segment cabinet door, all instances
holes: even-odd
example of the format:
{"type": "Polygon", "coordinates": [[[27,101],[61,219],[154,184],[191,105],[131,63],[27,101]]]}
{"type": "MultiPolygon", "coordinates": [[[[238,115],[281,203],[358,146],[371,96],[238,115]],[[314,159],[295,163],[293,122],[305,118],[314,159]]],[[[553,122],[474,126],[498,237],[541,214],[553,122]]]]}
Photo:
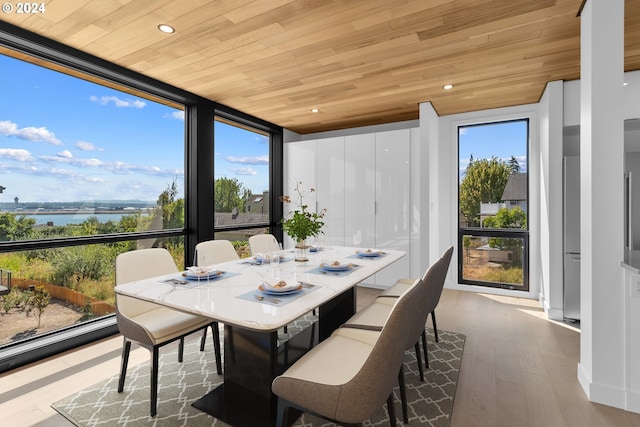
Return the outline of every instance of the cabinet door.
{"type": "Polygon", "coordinates": [[[354,245],[353,238],[354,234],[360,230],[361,240],[358,247],[375,247],[375,134],[363,134],[345,137],[345,173],[344,177],[345,197],[345,246],[354,245]]]}
{"type": "MultiPolygon", "coordinates": [[[[375,243],[376,247],[400,250],[410,253],[410,129],[392,131],[376,133],[376,195],[376,210],[375,221],[376,239],[375,243]]],[[[376,274],[375,282],[377,286],[386,287],[393,285],[397,279],[410,276],[408,255],[376,274]]]]}
{"type": "MultiPolygon", "coordinates": [[[[291,199],[291,203],[285,203],[283,210],[283,214],[285,218],[290,218],[290,212],[298,208],[299,202],[299,198],[296,192],[296,184],[300,183],[300,187],[304,193],[303,203],[315,210],[316,202],[316,193],[308,190],[316,187],[316,140],[309,140],[284,144],[284,152],[283,156],[284,170],[283,182],[284,191],[284,195],[288,195],[291,199]]],[[[296,243],[285,234],[284,239],[284,246],[288,248],[293,247],[296,243]]]]}
{"type": "Polygon", "coordinates": [[[345,246],[345,172],[345,154],[344,137],[322,139],[317,141],[316,174],[316,204],[315,209],[317,213],[326,208],[324,220],[325,224],[324,231],[325,242],[330,245],[345,246]]]}

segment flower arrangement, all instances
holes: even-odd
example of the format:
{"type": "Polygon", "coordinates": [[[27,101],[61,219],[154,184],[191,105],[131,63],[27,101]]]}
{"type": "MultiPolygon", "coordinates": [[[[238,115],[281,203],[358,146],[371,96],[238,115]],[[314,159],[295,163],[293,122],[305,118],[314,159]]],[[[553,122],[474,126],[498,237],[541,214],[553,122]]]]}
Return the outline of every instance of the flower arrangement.
{"type": "MultiPolygon", "coordinates": [[[[283,218],[280,222],[284,231],[295,241],[300,244],[309,237],[319,235],[322,231],[324,224],[322,220],[327,209],[323,209],[320,213],[318,213],[308,211],[308,206],[304,204],[303,199],[304,195],[308,194],[303,192],[300,187],[303,182],[297,182],[295,189],[299,199],[298,208],[289,212],[292,216],[287,219],[283,218]]],[[[280,196],[279,200],[284,203],[291,203],[289,196],[280,196]]],[[[312,187],[308,192],[310,193],[315,191],[312,187]]]]}

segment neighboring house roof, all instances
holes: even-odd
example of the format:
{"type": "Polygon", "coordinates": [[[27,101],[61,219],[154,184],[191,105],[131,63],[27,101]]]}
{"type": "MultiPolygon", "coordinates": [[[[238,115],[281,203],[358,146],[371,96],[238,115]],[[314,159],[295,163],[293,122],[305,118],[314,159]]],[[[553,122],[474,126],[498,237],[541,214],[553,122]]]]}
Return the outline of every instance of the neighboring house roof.
{"type": "Polygon", "coordinates": [[[527,200],[527,173],[514,173],[516,174],[511,174],[506,185],[502,195],[502,201],[523,201],[527,200]]]}

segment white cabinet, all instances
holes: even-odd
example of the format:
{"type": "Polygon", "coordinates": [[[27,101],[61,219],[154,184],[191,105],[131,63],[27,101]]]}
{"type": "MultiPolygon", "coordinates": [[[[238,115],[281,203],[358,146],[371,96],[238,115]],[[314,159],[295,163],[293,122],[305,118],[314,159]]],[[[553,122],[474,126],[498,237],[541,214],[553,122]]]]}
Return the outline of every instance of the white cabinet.
{"type": "MultiPolygon", "coordinates": [[[[325,217],[326,230],[331,245],[354,246],[353,235],[359,230],[363,240],[356,246],[363,248],[384,248],[401,250],[409,253],[411,248],[411,219],[410,152],[412,133],[410,129],[398,130],[290,143],[285,145],[285,181],[288,195],[293,198],[295,181],[302,181],[305,188],[315,187],[316,191],[305,198],[305,203],[318,210],[327,209],[325,217]]],[[[379,287],[390,287],[399,278],[410,277],[410,257],[407,255],[364,282],[379,287]]]]}
{"type": "MultiPolygon", "coordinates": [[[[375,223],[376,247],[401,250],[409,253],[410,245],[410,129],[400,130],[376,133],[376,179],[375,192],[376,206],[375,223]]],[[[409,256],[407,255],[376,274],[375,283],[379,286],[387,287],[393,285],[398,278],[410,276],[409,256]]]]}
{"type": "Polygon", "coordinates": [[[326,209],[324,220],[324,234],[331,245],[345,246],[345,148],[344,137],[338,137],[317,140],[315,197],[317,201],[314,207],[315,213],[326,209]]]}
{"type": "MultiPolygon", "coordinates": [[[[290,217],[289,212],[298,208],[299,202],[298,194],[296,192],[296,184],[301,182],[301,188],[304,192],[304,197],[303,202],[314,210],[316,205],[316,193],[308,190],[316,186],[316,140],[311,140],[284,144],[283,157],[284,170],[283,173],[283,179],[284,195],[289,196],[291,203],[285,203],[283,207],[283,213],[285,218],[290,217]]],[[[285,234],[284,237],[284,247],[289,248],[293,247],[296,243],[285,234]]]]}
{"type": "Polygon", "coordinates": [[[360,231],[362,240],[359,246],[366,247],[375,247],[376,241],[375,235],[376,231],[375,226],[375,134],[364,134],[345,137],[345,176],[344,184],[345,190],[345,233],[344,238],[346,247],[354,245],[353,236],[356,231],[360,231]]]}

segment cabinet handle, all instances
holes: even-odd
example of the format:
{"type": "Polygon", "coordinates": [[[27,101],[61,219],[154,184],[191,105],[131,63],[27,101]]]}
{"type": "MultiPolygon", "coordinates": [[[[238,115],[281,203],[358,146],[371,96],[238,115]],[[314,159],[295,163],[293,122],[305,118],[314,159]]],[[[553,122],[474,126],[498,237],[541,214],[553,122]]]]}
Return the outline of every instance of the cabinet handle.
{"type": "Polygon", "coordinates": [[[377,215],[377,201],[374,201],[374,215],[377,215]]]}
{"type": "Polygon", "coordinates": [[[581,258],[579,257],[574,257],[573,256],[572,261],[576,262],[580,262],[581,260],[581,258]]]}

